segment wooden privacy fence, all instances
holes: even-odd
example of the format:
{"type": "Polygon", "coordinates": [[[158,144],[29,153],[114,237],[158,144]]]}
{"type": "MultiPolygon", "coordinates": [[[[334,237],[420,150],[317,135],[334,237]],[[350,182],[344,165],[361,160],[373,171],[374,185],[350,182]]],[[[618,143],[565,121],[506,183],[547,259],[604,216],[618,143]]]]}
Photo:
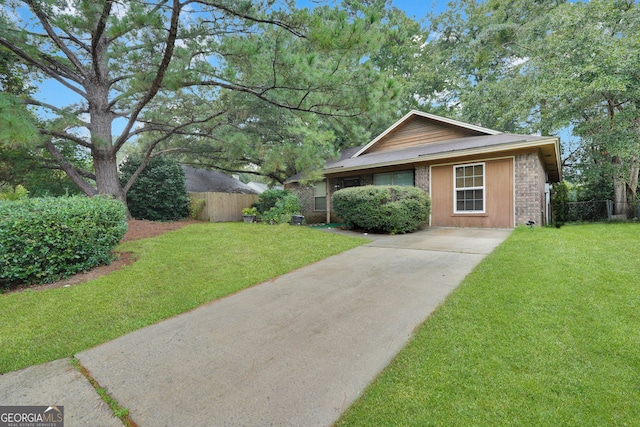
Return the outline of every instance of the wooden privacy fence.
{"type": "Polygon", "coordinates": [[[202,199],[206,202],[197,215],[198,220],[213,222],[223,222],[242,221],[242,208],[251,207],[252,203],[258,200],[258,195],[254,194],[225,193],[201,192],[193,192],[188,194],[195,199],[202,199]]]}

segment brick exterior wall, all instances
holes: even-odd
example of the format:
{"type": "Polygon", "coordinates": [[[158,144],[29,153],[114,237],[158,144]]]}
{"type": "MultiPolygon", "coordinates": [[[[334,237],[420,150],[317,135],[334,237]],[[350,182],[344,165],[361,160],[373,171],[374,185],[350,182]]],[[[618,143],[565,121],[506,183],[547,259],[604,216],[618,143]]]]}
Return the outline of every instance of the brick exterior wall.
{"type": "MultiPolygon", "coordinates": [[[[516,155],[514,163],[514,186],[515,225],[524,225],[527,221],[532,220],[538,225],[545,225],[545,189],[546,175],[543,164],[536,152],[516,155]]],[[[298,196],[302,204],[303,214],[307,223],[326,223],[326,211],[314,211],[314,193],[312,185],[301,186],[297,184],[291,184],[286,187],[298,196]]],[[[415,167],[414,185],[429,194],[430,180],[430,169],[428,165],[419,165],[415,167]]],[[[359,175],[361,185],[373,185],[373,174],[359,175]]],[[[330,179],[330,197],[337,191],[336,184],[341,182],[342,178],[330,179]]],[[[331,220],[335,222],[340,221],[332,210],[331,220]]]]}
{"type": "Polygon", "coordinates": [[[418,165],[415,169],[414,181],[414,185],[424,191],[429,195],[430,195],[429,191],[430,187],[430,169],[428,165],[418,165]]]}
{"type": "Polygon", "coordinates": [[[536,225],[545,225],[545,191],[546,174],[542,163],[537,153],[528,153],[524,154],[516,155],[514,164],[515,172],[515,225],[522,225],[531,220],[535,221],[536,225]]]}
{"type": "Polygon", "coordinates": [[[314,191],[314,187],[311,185],[306,185],[302,186],[296,183],[285,186],[287,189],[296,194],[302,205],[302,213],[305,217],[305,222],[310,224],[323,223],[326,221],[326,211],[315,211],[314,208],[315,204],[314,191]]]}

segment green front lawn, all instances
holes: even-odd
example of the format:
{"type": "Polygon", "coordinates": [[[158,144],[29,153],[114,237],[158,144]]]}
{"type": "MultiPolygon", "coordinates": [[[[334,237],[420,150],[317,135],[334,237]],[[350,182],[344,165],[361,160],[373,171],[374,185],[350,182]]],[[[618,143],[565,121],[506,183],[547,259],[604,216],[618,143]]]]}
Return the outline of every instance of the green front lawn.
{"type": "Polygon", "coordinates": [[[367,240],[316,231],[305,227],[275,226],[236,223],[216,224],[205,223],[191,225],[155,238],[129,242],[118,246],[119,251],[134,252],[139,260],[128,267],[84,284],[58,289],[7,294],[0,295],[0,373],[69,356],[132,331],[267,280],[308,264],[362,244],[367,240]]]}
{"type": "Polygon", "coordinates": [[[338,422],[339,426],[609,426],[640,425],[640,224],[599,224],[550,228],[519,228],[492,254],[484,260],[464,282],[423,325],[409,344],[338,422]]]}

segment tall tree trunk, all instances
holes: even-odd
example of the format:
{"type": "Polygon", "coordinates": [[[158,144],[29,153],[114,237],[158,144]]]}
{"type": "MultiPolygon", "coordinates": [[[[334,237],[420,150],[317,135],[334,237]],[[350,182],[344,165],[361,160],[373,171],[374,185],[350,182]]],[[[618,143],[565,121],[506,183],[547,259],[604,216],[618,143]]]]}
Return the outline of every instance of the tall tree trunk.
{"type": "Polygon", "coordinates": [[[128,219],[132,218],[127,205],[126,197],[119,180],[116,155],[109,149],[95,149],[92,153],[96,179],[97,190],[97,194],[109,195],[122,202],[126,209],[126,214],[128,219]]]}
{"type": "Polygon", "coordinates": [[[619,169],[621,165],[621,160],[619,156],[613,156],[611,161],[614,168],[613,174],[614,194],[614,214],[617,215],[627,214],[627,184],[626,180],[622,178],[620,172],[619,174],[619,169]]]}
{"type": "Polygon", "coordinates": [[[120,184],[118,174],[116,156],[109,150],[98,149],[93,151],[93,159],[94,163],[97,189],[98,194],[110,195],[117,199],[126,203],[125,195],[120,184]]]}
{"type": "Polygon", "coordinates": [[[639,160],[637,156],[632,156],[630,163],[630,168],[629,181],[627,189],[627,201],[632,204],[633,204],[634,208],[637,208],[636,204],[637,200],[637,192],[639,180],[640,168],[639,160]]]}

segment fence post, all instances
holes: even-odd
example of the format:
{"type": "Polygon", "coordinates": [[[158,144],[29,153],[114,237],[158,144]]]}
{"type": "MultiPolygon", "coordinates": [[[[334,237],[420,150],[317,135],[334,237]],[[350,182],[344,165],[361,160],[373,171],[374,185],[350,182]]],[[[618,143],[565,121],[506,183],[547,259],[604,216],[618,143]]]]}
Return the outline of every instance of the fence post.
{"type": "Polygon", "coordinates": [[[613,201],[609,200],[605,201],[607,202],[606,207],[607,205],[607,210],[608,220],[611,221],[613,212],[613,201]]]}

